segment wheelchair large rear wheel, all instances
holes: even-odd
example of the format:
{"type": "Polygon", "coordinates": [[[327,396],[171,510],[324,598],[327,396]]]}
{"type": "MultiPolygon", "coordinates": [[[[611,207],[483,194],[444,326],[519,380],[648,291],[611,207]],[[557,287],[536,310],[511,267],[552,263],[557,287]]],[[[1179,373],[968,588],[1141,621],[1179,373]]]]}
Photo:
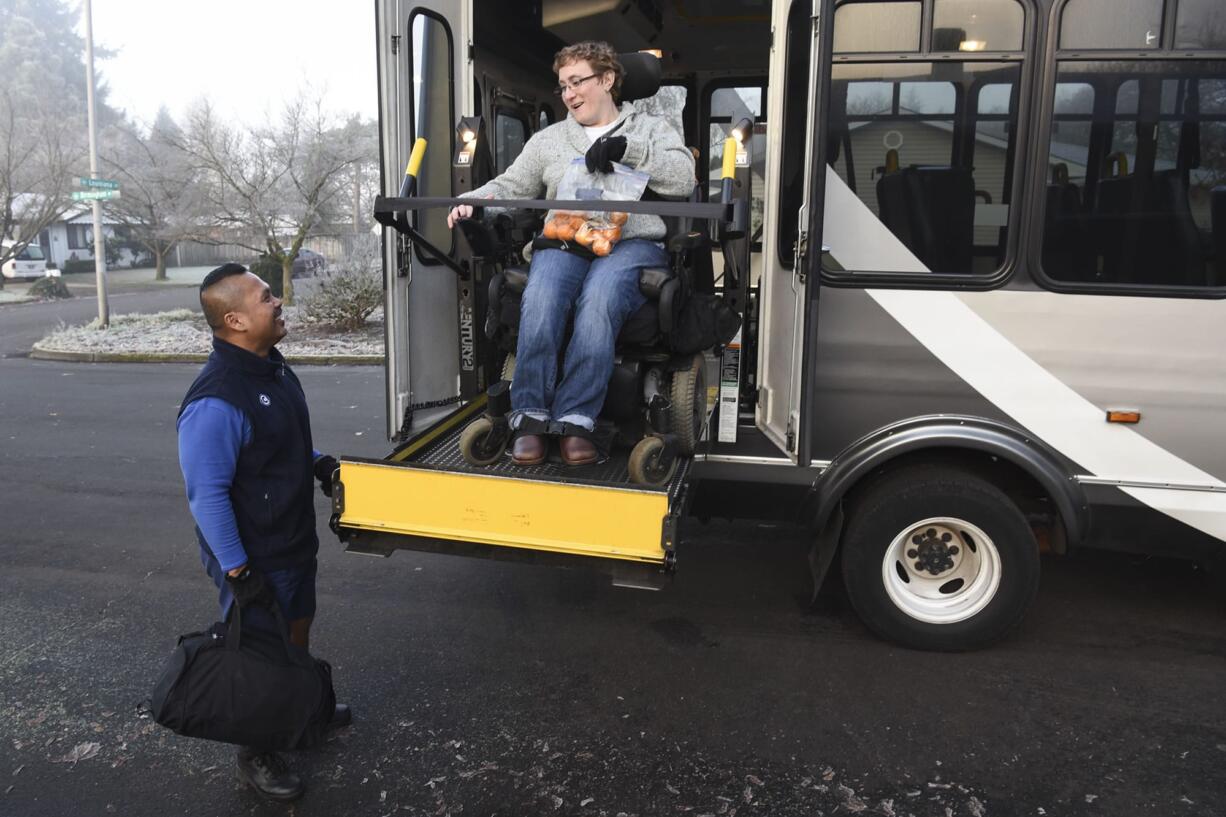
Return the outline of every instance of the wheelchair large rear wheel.
{"type": "Polygon", "coordinates": [[[504,359],[500,374],[501,379],[509,382],[513,380],[516,363],[516,358],[514,353],[508,353],[504,359]]]}
{"type": "Polygon", "coordinates": [[[631,480],[636,484],[665,485],[670,481],[676,470],[678,462],[676,456],[666,456],[664,440],[655,436],[647,436],[638,442],[631,452],[628,463],[628,469],[631,480]]]}
{"type": "Polygon", "coordinates": [[[486,466],[497,462],[502,456],[510,436],[506,422],[495,423],[484,415],[471,422],[462,432],[459,441],[460,452],[467,463],[477,466],[486,466]]]}
{"type": "Polygon", "coordinates": [[[685,456],[692,455],[701,436],[706,419],[707,399],[705,376],[705,358],[700,352],[692,357],[687,368],[672,372],[670,395],[672,405],[670,417],[672,433],[676,435],[679,453],[685,456]]]}

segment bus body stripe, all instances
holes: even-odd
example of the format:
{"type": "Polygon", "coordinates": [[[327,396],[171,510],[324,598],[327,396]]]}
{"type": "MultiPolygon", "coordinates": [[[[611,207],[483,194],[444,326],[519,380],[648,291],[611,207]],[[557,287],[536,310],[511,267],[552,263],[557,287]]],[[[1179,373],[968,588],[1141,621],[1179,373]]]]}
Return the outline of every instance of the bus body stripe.
{"type": "MultiPolygon", "coordinates": [[[[1105,409],[1090,402],[1026,354],[995,329],[954,292],[935,290],[867,290],[868,294],[909,333],[960,378],[1022,426],[1094,475],[1146,482],[1192,483],[1221,488],[1226,484],[1128,427],[1105,422],[1105,409]]],[[[846,269],[930,271],[888,230],[832,169],[828,168],[823,242],[832,245],[831,254],[846,269]]],[[[1226,542],[1226,494],[1120,486],[1120,490],[1142,503],[1226,542]]]]}

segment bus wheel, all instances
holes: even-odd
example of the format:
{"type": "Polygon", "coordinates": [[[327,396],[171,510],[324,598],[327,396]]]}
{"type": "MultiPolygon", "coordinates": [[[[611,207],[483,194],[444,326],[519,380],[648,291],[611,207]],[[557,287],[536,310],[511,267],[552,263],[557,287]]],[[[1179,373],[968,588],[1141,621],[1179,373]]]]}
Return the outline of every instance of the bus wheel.
{"type": "Polygon", "coordinates": [[[465,461],[472,465],[483,466],[493,464],[501,458],[509,439],[509,428],[505,422],[496,423],[482,415],[470,423],[462,432],[459,441],[460,451],[465,461]]]}
{"type": "Polygon", "coordinates": [[[953,467],[922,466],[906,468],[883,476],[853,502],[843,539],[843,576],[849,599],[864,623],[880,636],[917,649],[966,650],[985,646],[1002,638],[1019,624],[1037,592],[1039,577],[1038,545],[1020,509],[993,483],[953,467]]]}

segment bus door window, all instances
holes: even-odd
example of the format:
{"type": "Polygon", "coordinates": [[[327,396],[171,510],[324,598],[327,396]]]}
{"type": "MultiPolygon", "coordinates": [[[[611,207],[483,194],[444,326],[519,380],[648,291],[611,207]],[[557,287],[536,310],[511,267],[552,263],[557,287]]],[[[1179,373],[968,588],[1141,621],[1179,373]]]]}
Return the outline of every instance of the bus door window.
{"type": "MultiPolygon", "coordinates": [[[[410,108],[412,143],[419,137],[426,138],[429,146],[418,175],[418,196],[451,196],[451,157],[454,150],[454,126],[452,60],[452,38],[446,22],[426,11],[415,11],[409,21],[410,64],[412,73],[410,108]]],[[[445,208],[434,208],[411,213],[415,225],[430,242],[441,249],[448,250],[453,247],[452,231],[447,228],[445,208]]],[[[430,266],[439,263],[417,247],[417,261],[430,266]]]]}
{"type": "MultiPolygon", "coordinates": [[[[905,63],[863,62],[835,64],[832,74],[832,105],[842,101],[843,108],[831,111],[829,143],[841,145],[832,167],[867,209],[865,216],[879,219],[932,273],[990,274],[1001,266],[1007,231],[1017,110],[1012,101],[1021,74],[1018,63],[922,62],[905,63]]],[[[884,262],[862,272],[901,272],[884,262]]]]}
{"type": "MultiPolygon", "coordinates": [[[[712,88],[708,95],[708,168],[706,176],[708,200],[717,200],[720,192],[724,142],[735,125],[744,119],[750,119],[754,124],[753,136],[750,142],[750,174],[751,178],[750,221],[751,254],[750,287],[756,287],[762,271],[761,242],[765,190],[766,142],[766,90],[763,82],[712,88]]],[[[713,251],[713,265],[717,283],[721,279],[724,263],[723,257],[716,247],[713,251]]]]}
{"type": "MultiPolygon", "coordinates": [[[[991,276],[1004,266],[1010,220],[1024,39],[1024,10],[1017,0],[932,0],[910,3],[847,2],[836,7],[826,159],[846,189],[833,191],[838,198],[852,193],[864,207],[840,210],[854,223],[859,220],[865,237],[884,227],[928,272],[991,276]],[[880,16],[885,6],[896,6],[900,17],[888,23],[880,16]]],[[[856,269],[846,269],[838,260],[838,247],[824,259],[827,273],[915,273],[915,261],[887,248],[867,262],[862,242],[856,269]]]]}

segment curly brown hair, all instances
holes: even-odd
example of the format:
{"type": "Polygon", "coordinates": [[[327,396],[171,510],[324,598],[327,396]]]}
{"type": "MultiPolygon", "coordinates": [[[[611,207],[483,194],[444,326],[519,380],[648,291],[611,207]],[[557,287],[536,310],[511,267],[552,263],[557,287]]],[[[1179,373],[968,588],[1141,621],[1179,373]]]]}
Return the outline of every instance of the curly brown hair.
{"type": "Polygon", "coordinates": [[[593,72],[602,75],[609,72],[615,74],[611,91],[614,101],[618,103],[624,73],[624,69],[618,58],[616,50],[607,42],[597,41],[584,41],[566,47],[557,52],[553,64],[553,70],[555,74],[567,65],[580,61],[587,61],[591,67],[593,72]]]}

